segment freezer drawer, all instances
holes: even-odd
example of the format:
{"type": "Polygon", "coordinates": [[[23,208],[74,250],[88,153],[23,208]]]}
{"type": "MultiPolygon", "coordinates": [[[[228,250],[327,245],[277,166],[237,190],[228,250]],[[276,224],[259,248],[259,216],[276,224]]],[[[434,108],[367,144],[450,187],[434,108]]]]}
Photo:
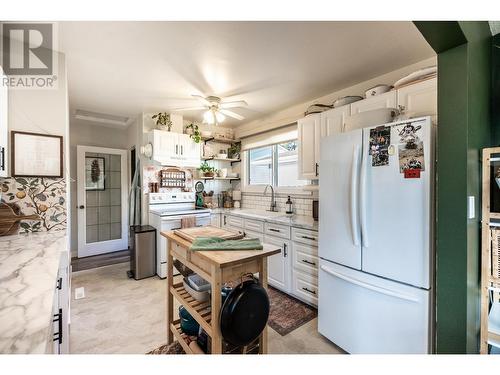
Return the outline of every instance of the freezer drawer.
{"type": "Polygon", "coordinates": [[[319,288],[318,329],[320,333],[348,352],[354,354],[429,353],[430,349],[430,291],[413,287],[383,279],[325,261],[321,259],[319,274],[319,288]]]}

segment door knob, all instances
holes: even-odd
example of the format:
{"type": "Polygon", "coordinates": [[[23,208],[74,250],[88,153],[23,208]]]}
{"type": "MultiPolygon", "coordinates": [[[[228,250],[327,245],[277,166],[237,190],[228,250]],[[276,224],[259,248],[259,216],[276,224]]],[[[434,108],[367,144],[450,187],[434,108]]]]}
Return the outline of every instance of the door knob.
{"type": "Polygon", "coordinates": [[[82,209],[86,208],[85,207],[84,205],[81,205],[77,208],[82,209]]]}

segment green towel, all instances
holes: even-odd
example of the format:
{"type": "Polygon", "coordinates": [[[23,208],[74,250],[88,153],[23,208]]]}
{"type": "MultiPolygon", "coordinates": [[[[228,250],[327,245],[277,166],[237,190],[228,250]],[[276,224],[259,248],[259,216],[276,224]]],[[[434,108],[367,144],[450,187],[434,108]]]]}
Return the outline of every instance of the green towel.
{"type": "Polygon", "coordinates": [[[217,237],[197,237],[193,242],[189,250],[198,251],[210,251],[221,250],[225,251],[238,250],[262,250],[263,247],[258,238],[247,238],[236,240],[227,240],[217,237]]]}

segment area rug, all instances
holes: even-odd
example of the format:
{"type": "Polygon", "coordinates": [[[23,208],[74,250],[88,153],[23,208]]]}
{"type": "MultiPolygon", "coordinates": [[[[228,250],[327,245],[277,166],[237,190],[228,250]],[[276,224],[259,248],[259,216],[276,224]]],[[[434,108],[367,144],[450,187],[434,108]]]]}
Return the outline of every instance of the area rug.
{"type": "Polygon", "coordinates": [[[317,310],[314,308],[278,290],[271,287],[268,287],[268,293],[271,303],[270,314],[268,324],[271,328],[283,336],[293,331],[313,319],[317,316],[317,310]]]}
{"type": "MultiPolygon", "coordinates": [[[[269,287],[268,292],[271,305],[270,308],[270,313],[268,321],[268,326],[270,327],[282,336],[286,335],[313,319],[317,316],[317,310],[314,308],[276,289],[269,287]]],[[[175,341],[169,345],[164,345],[149,352],[146,354],[185,354],[179,342],[175,341]]]]}
{"type": "Polygon", "coordinates": [[[168,345],[163,345],[145,354],[185,354],[185,353],[182,347],[178,341],[174,341],[174,342],[168,345]]]}

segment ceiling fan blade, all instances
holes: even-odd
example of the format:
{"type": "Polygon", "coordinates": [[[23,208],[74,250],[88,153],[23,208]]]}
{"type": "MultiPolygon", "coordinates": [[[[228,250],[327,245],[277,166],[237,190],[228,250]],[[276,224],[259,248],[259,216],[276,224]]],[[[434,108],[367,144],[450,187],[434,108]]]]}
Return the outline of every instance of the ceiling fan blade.
{"type": "Polygon", "coordinates": [[[179,111],[183,111],[200,110],[207,110],[207,107],[205,106],[193,106],[191,107],[177,108],[170,110],[175,112],[179,111]]]}
{"type": "Polygon", "coordinates": [[[212,104],[204,97],[199,95],[193,95],[191,96],[197,99],[203,103],[204,105],[209,106],[212,104]]]}
{"type": "Polygon", "coordinates": [[[241,107],[245,107],[249,105],[244,101],[242,100],[240,101],[224,102],[220,104],[219,108],[230,108],[241,107]]]}
{"type": "Polygon", "coordinates": [[[238,120],[242,120],[246,118],[245,117],[238,114],[234,112],[224,109],[219,109],[219,113],[220,112],[223,114],[236,119],[238,120]]]}

